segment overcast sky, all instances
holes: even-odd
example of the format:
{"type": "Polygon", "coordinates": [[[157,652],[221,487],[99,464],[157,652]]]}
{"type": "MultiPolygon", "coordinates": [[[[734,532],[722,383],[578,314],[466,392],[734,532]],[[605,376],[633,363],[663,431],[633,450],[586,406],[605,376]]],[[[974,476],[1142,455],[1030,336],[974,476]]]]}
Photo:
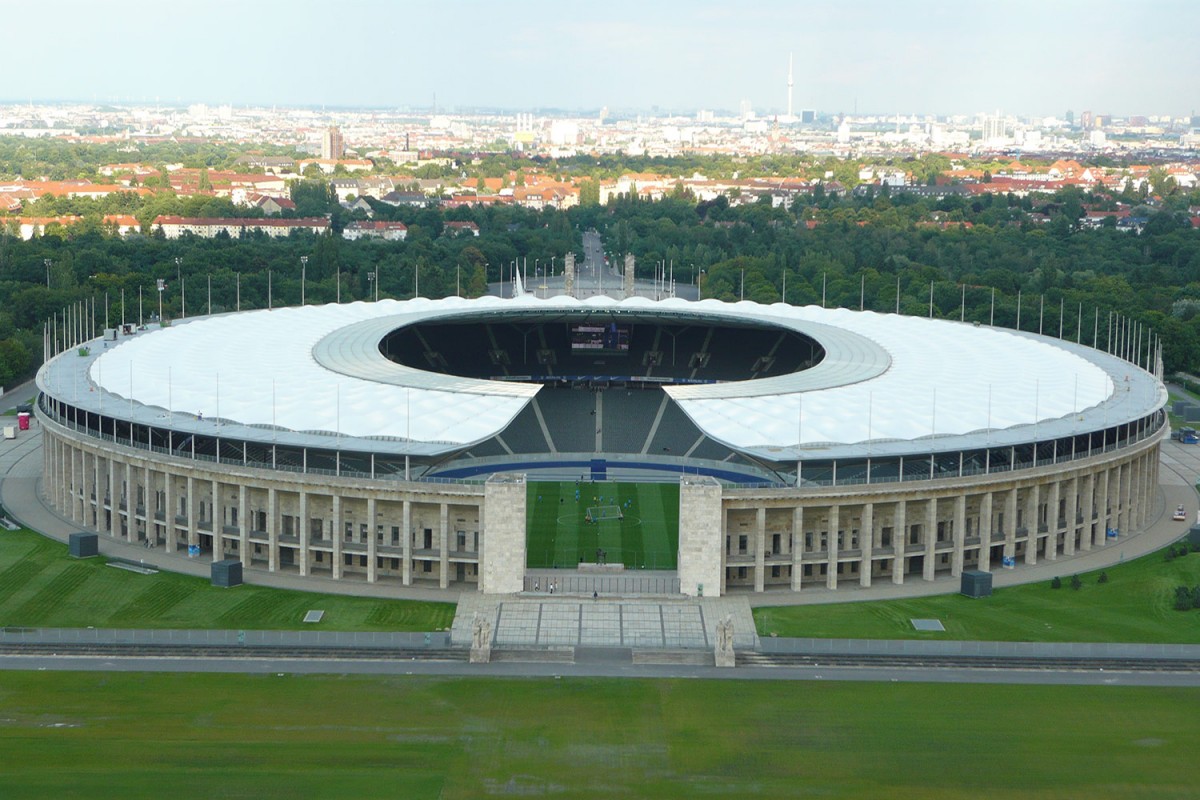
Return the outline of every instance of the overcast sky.
{"type": "Polygon", "coordinates": [[[566,0],[447,0],[421,3],[382,0],[0,0],[0,47],[7,69],[0,96],[3,101],[62,100],[256,105],[423,106],[488,106],[505,108],[736,109],[744,99],[762,114],[785,110],[788,53],[794,53],[794,107],[830,112],[967,114],[995,110],[1024,115],[1062,115],[1068,110],[1116,114],[1185,114],[1200,107],[1200,0],[828,0],[819,3],[800,0],[611,0],[583,3],[566,0]]]}

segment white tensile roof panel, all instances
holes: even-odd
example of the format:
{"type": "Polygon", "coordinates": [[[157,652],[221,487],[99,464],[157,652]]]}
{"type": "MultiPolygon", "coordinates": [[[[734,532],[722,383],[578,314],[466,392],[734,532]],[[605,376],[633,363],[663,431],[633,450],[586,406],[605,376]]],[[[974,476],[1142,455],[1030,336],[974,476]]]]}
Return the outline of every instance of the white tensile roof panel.
{"type": "Polygon", "coordinates": [[[420,371],[387,361],[378,351],[378,340],[391,330],[413,322],[545,310],[554,318],[570,310],[629,313],[631,321],[658,314],[720,324],[722,320],[759,321],[805,332],[826,346],[827,360],[806,371],[762,380],[667,387],[667,391],[705,434],[733,448],[749,450],[911,440],[990,431],[1071,418],[1114,397],[1114,382],[1103,366],[1046,337],[969,324],[840,309],[702,301],[555,297],[543,300],[528,296],[515,299],[498,298],[390,301],[256,311],[192,320],[123,341],[92,362],[88,377],[108,393],[177,414],[201,415],[251,425],[272,425],[294,431],[468,445],[501,432],[540,388],[537,384],[484,381],[420,371]]]}
{"type": "MultiPolygon", "coordinates": [[[[667,390],[699,427],[715,439],[737,448],[850,444],[876,440],[904,440],[1002,429],[1070,416],[1109,399],[1115,386],[1103,368],[1046,340],[1035,339],[1003,329],[896,315],[803,307],[783,312],[794,319],[815,321],[861,335],[883,348],[891,358],[890,368],[873,378],[847,385],[798,392],[744,397],[718,397],[722,387],[671,387],[667,390]]],[[[779,306],[772,306],[764,316],[769,317],[779,306]]]]}
{"type": "Polygon", "coordinates": [[[207,318],[176,325],[126,342],[101,356],[90,368],[89,378],[109,392],[175,413],[225,419],[249,425],[273,425],[296,431],[312,431],[360,437],[380,437],[467,444],[484,439],[503,429],[537,391],[534,385],[473,382],[495,391],[461,391],[463,379],[451,378],[456,391],[400,386],[408,373],[417,385],[429,374],[392,364],[398,379],[396,383],[375,382],[341,374],[319,365],[311,350],[326,335],[362,320],[420,312],[434,306],[453,307],[455,302],[419,300],[407,303],[391,301],[276,309],[207,318]]]}

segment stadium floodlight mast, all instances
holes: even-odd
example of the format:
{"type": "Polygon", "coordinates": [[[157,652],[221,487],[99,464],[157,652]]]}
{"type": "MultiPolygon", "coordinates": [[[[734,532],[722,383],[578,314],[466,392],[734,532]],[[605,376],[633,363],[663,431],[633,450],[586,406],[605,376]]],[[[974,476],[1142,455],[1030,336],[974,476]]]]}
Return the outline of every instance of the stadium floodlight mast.
{"type": "Polygon", "coordinates": [[[52,259],[46,257],[43,261],[46,271],[46,283],[48,290],[50,287],[50,283],[51,267],[53,263],[52,259]]]}
{"type": "Polygon", "coordinates": [[[181,318],[186,318],[186,290],[181,273],[181,269],[182,257],[176,257],[173,259],[177,270],[177,279],[180,283],[181,289],[181,318]]]}
{"type": "Polygon", "coordinates": [[[301,304],[302,306],[306,304],[306,268],[308,261],[308,255],[301,255],[300,260],[302,269],[301,284],[301,304]]]}

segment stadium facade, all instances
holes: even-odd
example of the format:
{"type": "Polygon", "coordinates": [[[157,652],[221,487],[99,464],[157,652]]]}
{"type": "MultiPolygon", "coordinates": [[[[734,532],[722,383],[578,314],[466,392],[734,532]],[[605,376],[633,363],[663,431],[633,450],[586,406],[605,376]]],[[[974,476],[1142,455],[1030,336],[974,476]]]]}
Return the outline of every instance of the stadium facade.
{"type": "Polygon", "coordinates": [[[169,327],[89,335],[86,323],[48,329],[37,411],[45,431],[43,492],[53,507],[82,527],[186,557],[241,560],[246,567],[310,577],[511,593],[526,588],[526,478],[680,482],[679,586],[688,595],[929,581],[969,569],[1015,568],[1103,547],[1143,523],[1157,491],[1160,442],[1168,430],[1158,348],[1146,335],[1109,330],[1101,347],[970,323],[811,307],[706,301],[528,297],[392,301],[252,311],[177,321],[169,327]]]}

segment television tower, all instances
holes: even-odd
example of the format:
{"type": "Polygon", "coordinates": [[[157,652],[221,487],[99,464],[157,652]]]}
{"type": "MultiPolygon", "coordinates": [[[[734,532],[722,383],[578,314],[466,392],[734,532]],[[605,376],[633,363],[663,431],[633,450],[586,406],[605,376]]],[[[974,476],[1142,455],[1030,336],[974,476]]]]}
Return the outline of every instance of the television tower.
{"type": "Polygon", "coordinates": [[[793,80],[792,57],[792,53],[789,53],[789,65],[787,83],[787,118],[790,122],[793,116],[793,80]]]}

